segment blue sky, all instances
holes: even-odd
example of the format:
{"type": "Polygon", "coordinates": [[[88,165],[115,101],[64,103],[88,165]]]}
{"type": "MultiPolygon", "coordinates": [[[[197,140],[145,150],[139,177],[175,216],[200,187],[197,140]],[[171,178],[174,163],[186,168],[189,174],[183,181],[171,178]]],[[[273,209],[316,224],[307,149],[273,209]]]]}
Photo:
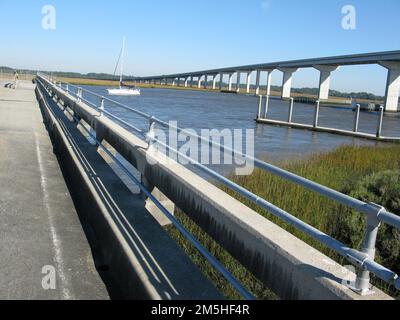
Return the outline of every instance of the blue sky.
{"type": "MultiPolygon", "coordinates": [[[[18,68],[88,72],[113,72],[123,35],[127,36],[126,74],[146,75],[171,73],[247,64],[295,59],[399,49],[399,28],[400,0],[347,0],[343,1],[329,0],[209,0],[198,1],[186,0],[79,0],[48,0],[44,1],[30,0],[0,0],[0,19],[1,35],[0,64],[18,68]],[[45,30],[41,27],[42,7],[48,3],[56,8],[56,31],[45,30]],[[356,8],[356,30],[344,30],[341,26],[343,6],[349,4],[356,8]]],[[[383,94],[386,71],[377,65],[376,66],[345,67],[334,73],[332,80],[332,89],[366,91],[383,94]]],[[[317,86],[319,73],[308,68],[297,73],[294,79],[294,87],[317,86]]],[[[274,84],[281,82],[281,75],[277,70],[274,74],[274,84]]]]}

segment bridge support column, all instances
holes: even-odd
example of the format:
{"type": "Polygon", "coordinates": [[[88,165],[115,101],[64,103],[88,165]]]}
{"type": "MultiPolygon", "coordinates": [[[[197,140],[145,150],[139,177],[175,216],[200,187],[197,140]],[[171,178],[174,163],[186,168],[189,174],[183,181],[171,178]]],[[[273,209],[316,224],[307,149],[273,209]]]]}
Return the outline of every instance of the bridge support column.
{"type": "Polygon", "coordinates": [[[214,75],[213,76],[213,90],[217,89],[216,88],[217,76],[216,74],[214,75]]]}
{"type": "Polygon", "coordinates": [[[219,88],[220,92],[222,89],[223,84],[223,80],[224,74],[222,73],[220,73],[219,88]]]}
{"type": "Polygon", "coordinates": [[[232,91],[232,86],[233,78],[233,74],[229,74],[229,79],[228,90],[231,91],[232,91]]]}
{"type": "Polygon", "coordinates": [[[387,112],[400,112],[399,104],[400,82],[400,61],[389,61],[385,62],[380,62],[380,65],[386,68],[388,72],[385,97],[384,110],[387,112]]]}
{"type": "Polygon", "coordinates": [[[282,97],[283,99],[288,98],[290,98],[291,94],[292,79],[293,73],[294,73],[299,69],[297,68],[279,68],[280,71],[283,72],[282,91],[282,97]]]}
{"type": "Polygon", "coordinates": [[[192,75],[190,78],[190,86],[192,89],[194,81],[194,77],[192,75]]]}
{"type": "Polygon", "coordinates": [[[204,75],[204,89],[207,89],[208,83],[208,75],[204,75]]]}
{"type": "Polygon", "coordinates": [[[176,86],[176,79],[174,78],[172,82],[172,86],[176,86]]]}
{"type": "Polygon", "coordinates": [[[256,85],[255,94],[258,95],[259,95],[260,89],[260,84],[261,70],[257,70],[256,73],[256,85]]]}
{"type": "Polygon", "coordinates": [[[238,93],[240,92],[241,76],[241,72],[239,71],[237,71],[237,79],[236,92],[238,93]]]}
{"type": "Polygon", "coordinates": [[[202,76],[198,76],[198,87],[200,90],[202,83],[202,79],[201,81],[202,76]]]}
{"type": "Polygon", "coordinates": [[[329,97],[330,83],[330,79],[331,73],[339,68],[338,66],[328,65],[314,65],[313,67],[318,70],[320,71],[319,93],[319,95],[318,100],[327,100],[329,97]]]}
{"type": "Polygon", "coordinates": [[[268,97],[271,93],[271,90],[272,76],[273,69],[268,69],[270,70],[265,70],[267,71],[266,90],[266,95],[268,95],[268,97]]]}
{"type": "Polygon", "coordinates": [[[251,77],[252,71],[248,71],[247,73],[246,82],[246,93],[250,93],[251,77]]]}
{"type": "Polygon", "coordinates": [[[188,87],[188,82],[189,78],[187,76],[185,79],[184,86],[187,87],[188,87]]]}

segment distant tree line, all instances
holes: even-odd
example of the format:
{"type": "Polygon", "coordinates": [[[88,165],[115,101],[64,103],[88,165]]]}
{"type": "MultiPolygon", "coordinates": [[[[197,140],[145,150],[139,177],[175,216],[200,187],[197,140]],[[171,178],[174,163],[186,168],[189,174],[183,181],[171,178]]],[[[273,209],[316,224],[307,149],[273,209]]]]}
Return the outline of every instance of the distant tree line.
{"type": "Polygon", "coordinates": [[[17,71],[20,73],[29,73],[34,74],[38,72],[43,72],[49,74],[51,74],[56,77],[75,78],[95,79],[98,80],[115,80],[119,79],[119,76],[114,76],[109,74],[103,73],[89,73],[85,74],[74,72],[49,71],[34,70],[12,69],[14,68],[4,67],[0,67],[0,71],[4,73],[14,73],[12,72],[17,71]]]}
{"type": "MultiPolygon", "coordinates": [[[[366,92],[349,92],[351,93],[336,91],[338,90],[330,90],[330,96],[334,97],[349,98],[353,97],[354,98],[359,99],[378,100],[382,100],[385,98],[382,96],[374,95],[374,94],[366,92]]],[[[299,93],[313,95],[318,95],[320,89],[316,88],[293,88],[292,91],[296,93],[299,93]]]]}

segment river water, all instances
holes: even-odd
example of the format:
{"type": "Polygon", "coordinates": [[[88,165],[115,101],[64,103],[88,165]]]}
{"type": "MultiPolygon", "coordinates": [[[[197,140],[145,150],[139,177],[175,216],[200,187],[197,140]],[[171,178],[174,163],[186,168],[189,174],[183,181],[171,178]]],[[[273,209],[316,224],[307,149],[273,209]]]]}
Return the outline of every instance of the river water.
{"type": "MultiPolygon", "coordinates": [[[[240,95],[226,93],[185,90],[142,88],[142,95],[138,97],[131,97],[113,96],[109,98],[166,121],[172,120],[177,121],[180,127],[196,129],[200,134],[200,129],[255,129],[255,155],[278,162],[296,157],[306,157],[314,153],[328,151],[343,145],[369,145],[374,146],[386,144],[364,139],[298,129],[261,124],[257,124],[254,120],[258,107],[258,98],[254,96],[240,95]]],[[[345,108],[321,107],[319,125],[324,126],[352,130],[354,117],[354,112],[345,108]]],[[[142,129],[147,129],[148,121],[127,110],[106,103],[106,109],[130,123],[142,129]]],[[[294,103],[293,121],[303,123],[313,124],[314,106],[310,104],[294,103]]],[[[288,113],[288,102],[271,98],[269,112],[269,119],[286,120],[288,113]]],[[[396,115],[385,115],[383,125],[383,136],[400,136],[400,117],[396,115]]],[[[361,132],[376,133],[378,113],[361,112],[359,128],[361,132]]],[[[107,96],[106,87],[86,86],[86,88],[98,94],[107,96]]],[[[84,98],[98,104],[98,98],[84,94],[84,98]]]]}

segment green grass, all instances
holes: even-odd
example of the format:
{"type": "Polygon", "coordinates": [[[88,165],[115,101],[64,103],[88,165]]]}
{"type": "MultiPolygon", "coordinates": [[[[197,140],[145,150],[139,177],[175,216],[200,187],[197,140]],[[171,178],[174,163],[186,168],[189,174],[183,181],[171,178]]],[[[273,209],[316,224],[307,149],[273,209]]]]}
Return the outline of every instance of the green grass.
{"type": "MultiPolygon", "coordinates": [[[[329,235],[334,235],[350,246],[359,245],[362,238],[364,218],[362,214],[354,214],[357,219],[346,219],[352,212],[337,203],[257,168],[252,175],[240,177],[230,177],[235,181],[248,189],[329,235]],[[343,228],[343,216],[349,225],[343,228]],[[355,233],[350,235],[345,232],[355,233]]],[[[307,159],[296,159],[279,166],[292,172],[342,192],[351,193],[358,184],[369,176],[377,174],[387,170],[400,170],[400,145],[394,144],[383,147],[361,147],[345,146],[325,154],[316,154],[307,159]]],[[[254,293],[258,299],[275,299],[276,297],[250,274],[237,262],[194,224],[184,213],[178,212],[177,216],[212,253],[221,261],[228,266],[229,270],[244,283],[246,287],[254,293]]],[[[213,280],[216,285],[227,298],[235,299],[240,296],[219,276],[179,234],[174,228],[169,227],[168,231],[183,247],[186,252],[193,258],[207,276],[213,280]]],[[[319,250],[340,262],[344,262],[339,256],[311,238],[293,228],[247,200],[227,189],[222,187],[230,194],[261,214],[319,250]]],[[[392,292],[389,287],[375,280],[375,283],[387,292],[392,292]]]]}
{"type": "MultiPolygon", "coordinates": [[[[281,165],[284,169],[339,191],[345,192],[348,188],[366,176],[386,170],[400,169],[400,145],[394,145],[389,147],[355,147],[349,146],[341,147],[332,152],[324,154],[316,154],[308,159],[299,160],[281,165]]],[[[338,203],[318,195],[299,186],[261,170],[257,169],[251,176],[237,177],[232,177],[232,179],[253,192],[298,217],[317,228],[325,232],[331,232],[334,227],[329,224],[332,213],[342,209],[338,203]]],[[[248,205],[263,215],[290,230],[297,236],[312,243],[316,247],[327,252],[320,244],[310,240],[305,236],[289,227],[263,210],[259,209],[247,200],[241,199],[248,205]]],[[[228,190],[228,193],[234,194],[228,190]]]]}

